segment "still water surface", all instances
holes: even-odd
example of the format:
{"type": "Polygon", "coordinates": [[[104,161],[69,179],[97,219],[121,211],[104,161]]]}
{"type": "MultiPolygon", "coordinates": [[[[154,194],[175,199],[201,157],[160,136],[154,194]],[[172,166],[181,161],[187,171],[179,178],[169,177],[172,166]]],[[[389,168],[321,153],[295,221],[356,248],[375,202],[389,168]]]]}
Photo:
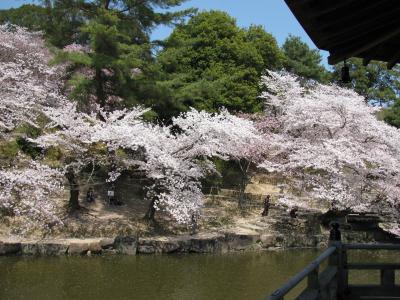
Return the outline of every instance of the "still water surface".
{"type": "MultiPolygon", "coordinates": [[[[208,299],[262,299],[277,288],[295,273],[299,271],[319,254],[317,250],[303,250],[270,251],[259,253],[238,253],[219,255],[199,255],[137,256],[133,257],[123,256],[95,257],[45,257],[41,258],[27,257],[0,257],[0,300],[103,300],[160,299],[208,299]]],[[[370,260],[372,255],[390,262],[397,258],[389,254],[356,254],[355,260],[370,260]]],[[[356,274],[352,280],[359,281],[373,281],[379,278],[373,274],[356,274]]]]}

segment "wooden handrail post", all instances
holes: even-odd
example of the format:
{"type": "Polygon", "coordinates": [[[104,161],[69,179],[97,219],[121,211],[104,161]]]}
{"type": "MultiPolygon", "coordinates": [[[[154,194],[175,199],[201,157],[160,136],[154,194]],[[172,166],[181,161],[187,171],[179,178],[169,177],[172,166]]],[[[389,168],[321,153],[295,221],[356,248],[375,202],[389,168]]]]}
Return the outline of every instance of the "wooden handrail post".
{"type": "Polygon", "coordinates": [[[307,280],[307,284],[308,288],[313,289],[318,289],[319,287],[319,266],[317,266],[314,270],[309,273],[307,280]]]}
{"type": "Polygon", "coordinates": [[[347,250],[342,244],[341,251],[340,270],[339,274],[340,276],[339,284],[338,288],[338,292],[341,297],[342,300],[347,292],[348,288],[348,270],[347,266],[348,262],[347,254],[347,250]]]}
{"type": "Polygon", "coordinates": [[[387,270],[381,269],[380,272],[381,281],[381,285],[385,287],[394,287],[395,283],[395,270],[393,269],[385,269],[387,270]]]}
{"type": "Polygon", "coordinates": [[[347,254],[346,250],[343,246],[341,239],[341,232],[339,229],[339,223],[333,223],[329,238],[330,239],[329,244],[331,246],[335,246],[336,250],[334,254],[330,257],[329,261],[329,265],[336,266],[338,271],[337,270],[336,283],[336,291],[337,299],[344,299],[344,295],[348,285],[348,281],[347,260],[347,254]]]}

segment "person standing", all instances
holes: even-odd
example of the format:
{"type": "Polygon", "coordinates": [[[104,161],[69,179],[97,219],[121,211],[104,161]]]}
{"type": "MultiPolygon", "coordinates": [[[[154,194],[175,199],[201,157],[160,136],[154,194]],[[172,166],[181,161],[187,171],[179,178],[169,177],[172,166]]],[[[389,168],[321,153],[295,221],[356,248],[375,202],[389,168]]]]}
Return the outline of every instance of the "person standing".
{"type": "Polygon", "coordinates": [[[270,205],[270,195],[267,195],[265,199],[264,198],[263,206],[264,208],[263,209],[262,216],[268,216],[270,205]]]}

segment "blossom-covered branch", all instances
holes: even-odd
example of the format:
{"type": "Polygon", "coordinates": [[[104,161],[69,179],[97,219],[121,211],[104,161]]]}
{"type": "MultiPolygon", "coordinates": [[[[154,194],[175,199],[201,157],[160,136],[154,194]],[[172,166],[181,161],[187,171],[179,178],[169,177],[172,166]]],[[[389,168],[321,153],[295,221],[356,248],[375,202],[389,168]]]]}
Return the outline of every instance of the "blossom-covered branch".
{"type": "Polygon", "coordinates": [[[270,130],[267,159],[259,166],[269,171],[275,171],[291,174],[303,181],[317,198],[327,200],[335,206],[357,210],[370,210],[377,204],[376,199],[384,200],[386,204],[393,205],[399,201],[400,193],[400,131],[378,120],[376,116],[377,109],[367,105],[363,97],[350,90],[334,85],[322,85],[312,81],[301,83],[299,78],[288,73],[270,72],[261,79],[267,90],[262,96],[267,108],[265,119],[277,119],[279,125],[270,130]]]}

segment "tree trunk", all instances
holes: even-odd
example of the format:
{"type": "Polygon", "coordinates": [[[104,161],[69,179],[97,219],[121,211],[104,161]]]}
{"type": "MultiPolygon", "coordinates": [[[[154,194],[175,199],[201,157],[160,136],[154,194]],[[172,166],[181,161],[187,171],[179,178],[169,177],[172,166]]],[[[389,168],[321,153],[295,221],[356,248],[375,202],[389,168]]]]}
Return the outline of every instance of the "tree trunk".
{"type": "Polygon", "coordinates": [[[95,74],[95,78],[96,92],[97,102],[100,106],[100,107],[104,108],[106,104],[106,97],[104,92],[103,83],[103,79],[102,74],[100,69],[96,69],[95,74]]]}
{"type": "Polygon", "coordinates": [[[80,208],[79,201],[79,184],[74,171],[71,169],[66,173],[66,177],[69,183],[70,189],[70,197],[68,205],[69,207],[70,212],[74,212],[80,208]]]}
{"type": "Polygon", "coordinates": [[[238,205],[239,209],[243,209],[243,207],[245,200],[245,190],[247,183],[247,174],[243,174],[242,172],[241,184],[240,182],[239,190],[239,194],[238,205]]]}
{"type": "Polygon", "coordinates": [[[244,204],[245,200],[245,190],[249,180],[248,176],[249,174],[248,173],[250,165],[250,162],[245,160],[238,160],[238,162],[240,169],[241,177],[241,181],[239,187],[239,194],[238,205],[239,209],[243,209],[244,204]]]}
{"type": "Polygon", "coordinates": [[[144,219],[149,221],[154,222],[155,220],[155,216],[156,210],[154,206],[155,204],[155,199],[153,199],[150,204],[148,209],[144,217],[144,219]]]}

